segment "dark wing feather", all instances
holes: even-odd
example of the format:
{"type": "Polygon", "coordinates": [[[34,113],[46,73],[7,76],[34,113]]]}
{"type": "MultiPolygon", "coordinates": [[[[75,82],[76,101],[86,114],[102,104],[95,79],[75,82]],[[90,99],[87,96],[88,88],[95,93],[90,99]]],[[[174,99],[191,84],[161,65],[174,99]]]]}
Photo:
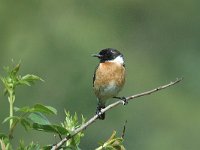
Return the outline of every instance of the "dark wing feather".
{"type": "Polygon", "coordinates": [[[94,86],[94,82],[96,78],[96,70],[98,69],[99,65],[95,68],[95,71],[93,77],[93,88],[94,86]]]}

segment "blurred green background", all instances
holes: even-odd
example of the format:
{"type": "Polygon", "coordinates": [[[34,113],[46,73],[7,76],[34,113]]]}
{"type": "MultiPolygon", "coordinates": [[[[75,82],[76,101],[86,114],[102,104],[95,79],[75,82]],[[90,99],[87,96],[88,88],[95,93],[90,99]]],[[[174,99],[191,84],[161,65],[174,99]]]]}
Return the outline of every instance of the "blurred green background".
{"type": "MultiPolygon", "coordinates": [[[[0,74],[3,74],[3,66],[10,65],[12,59],[17,63],[20,59],[22,62],[21,74],[32,73],[41,76],[45,81],[45,83],[38,83],[32,87],[21,87],[17,89],[17,97],[15,105],[20,107],[37,103],[54,106],[58,111],[58,115],[50,118],[52,122],[61,122],[65,119],[64,109],[81,114],[82,113],[87,119],[94,115],[97,103],[92,88],[92,78],[94,70],[98,62],[91,54],[96,53],[101,49],[111,47],[118,49],[124,54],[126,60],[127,74],[127,82],[120,96],[127,96],[147,90],[169,82],[179,77],[184,77],[184,82],[156,94],[144,97],[131,102],[126,106],[121,106],[110,111],[107,115],[105,121],[99,121],[88,128],[85,132],[85,136],[81,142],[81,148],[84,150],[91,150],[98,146],[98,143],[105,141],[111,134],[113,130],[117,130],[120,137],[125,120],[128,120],[125,137],[124,145],[129,150],[197,150],[200,146],[200,104],[199,100],[200,96],[200,69],[198,68],[200,64],[200,41],[200,9],[199,11],[200,1],[196,0],[171,0],[165,1],[153,0],[149,1],[141,0],[125,0],[121,1],[115,0],[103,1],[81,0],[62,0],[58,1],[50,0],[24,0],[20,1],[0,0],[0,74]]],[[[13,142],[16,146],[19,138],[26,139],[26,143],[33,140],[41,144],[49,144],[56,143],[59,139],[50,134],[44,134],[40,132],[32,131],[26,132],[20,127],[18,127],[13,142]]],[[[0,121],[2,121],[9,113],[7,100],[2,91],[0,97],[0,121]]],[[[0,124],[0,130],[7,131],[4,125],[0,124]]]]}

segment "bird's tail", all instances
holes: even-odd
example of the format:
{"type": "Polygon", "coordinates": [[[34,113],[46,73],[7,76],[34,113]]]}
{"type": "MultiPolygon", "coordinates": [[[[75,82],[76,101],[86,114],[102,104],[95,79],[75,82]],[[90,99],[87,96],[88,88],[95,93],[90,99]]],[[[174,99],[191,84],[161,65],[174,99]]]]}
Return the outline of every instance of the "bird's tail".
{"type": "Polygon", "coordinates": [[[99,119],[102,120],[106,119],[105,118],[105,113],[103,113],[100,111],[106,107],[104,106],[106,105],[102,104],[99,103],[97,107],[96,114],[97,114],[99,119]]]}

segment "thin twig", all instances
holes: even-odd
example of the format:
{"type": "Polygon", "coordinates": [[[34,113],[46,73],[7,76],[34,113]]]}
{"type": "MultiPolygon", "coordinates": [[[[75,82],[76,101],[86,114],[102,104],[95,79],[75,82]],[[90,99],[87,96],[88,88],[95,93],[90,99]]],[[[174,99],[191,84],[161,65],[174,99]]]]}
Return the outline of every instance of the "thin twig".
{"type": "Polygon", "coordinates": [[[121,135],[122,139],[124,139],[126,128],[127,120],[126,120],[123,127],[122,136],[121,135]]]}
{"type": "MultiPolygon", "coordinates": [[[[70,135],[66,137],[59,142],[53,146],[51,150],[56,150],[60,148],[66,141],[70,139],[74,136],[80,132],[84,130],[90,125],[95,122],[98,118],[98,115],[94,115],[91,119],[80,127],[76,129],[73,133],[73,134],[70,135]]],[[[126,98],[127,103],[129,101],[132,99],[138,98],[144,96],[149,95],[156,92],[164,89],[174,85],[180,82],[181,80],[182,82],[182,78],[178,79],[174,80],[176,81],[170,82],[170,83],[156,88],[142,93],[137,94],[127,97],[126,98]]],[[[101,113],[104,113],[109,110],[121,104],[124,104],[124,101],[122,100],[118,100],[118,101],[113,103],[109,105],[103,109],[102,108],[101,113]]]]}

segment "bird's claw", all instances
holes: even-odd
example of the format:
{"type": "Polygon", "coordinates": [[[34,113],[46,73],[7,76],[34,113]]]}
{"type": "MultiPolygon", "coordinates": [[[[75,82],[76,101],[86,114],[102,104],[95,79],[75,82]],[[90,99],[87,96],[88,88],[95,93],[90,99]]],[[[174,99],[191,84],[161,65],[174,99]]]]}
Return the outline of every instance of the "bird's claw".
{"type": "Polygon", "coordinates": [[[123,100],[123,105],[127,105],[128,103],[128,99],[127,101],[126,97],[121,97],[122,102],[123,100]]]}
{"type": "Polygon", "coordinates": [[[118,99],[119,99],[123,101],[123,105],[127,105],[128,103],[128,99],[125,97],[112,97],[118,99]]]}
{"type": "Polygon", "coordinates": [[[101,109],[97,109],[96,112],[96,116],[97,114],[99,118],[103,113],[102,114],[101,109]]]}
{"type": "Polygon", "coordinates": [[[102,112],[102,109],[105,107],[99,107],[98,105],[96,112],[97,117],[98,115],[98,119],[103,120],[104,120],[105,116],[105,113],[102,112]]]}

